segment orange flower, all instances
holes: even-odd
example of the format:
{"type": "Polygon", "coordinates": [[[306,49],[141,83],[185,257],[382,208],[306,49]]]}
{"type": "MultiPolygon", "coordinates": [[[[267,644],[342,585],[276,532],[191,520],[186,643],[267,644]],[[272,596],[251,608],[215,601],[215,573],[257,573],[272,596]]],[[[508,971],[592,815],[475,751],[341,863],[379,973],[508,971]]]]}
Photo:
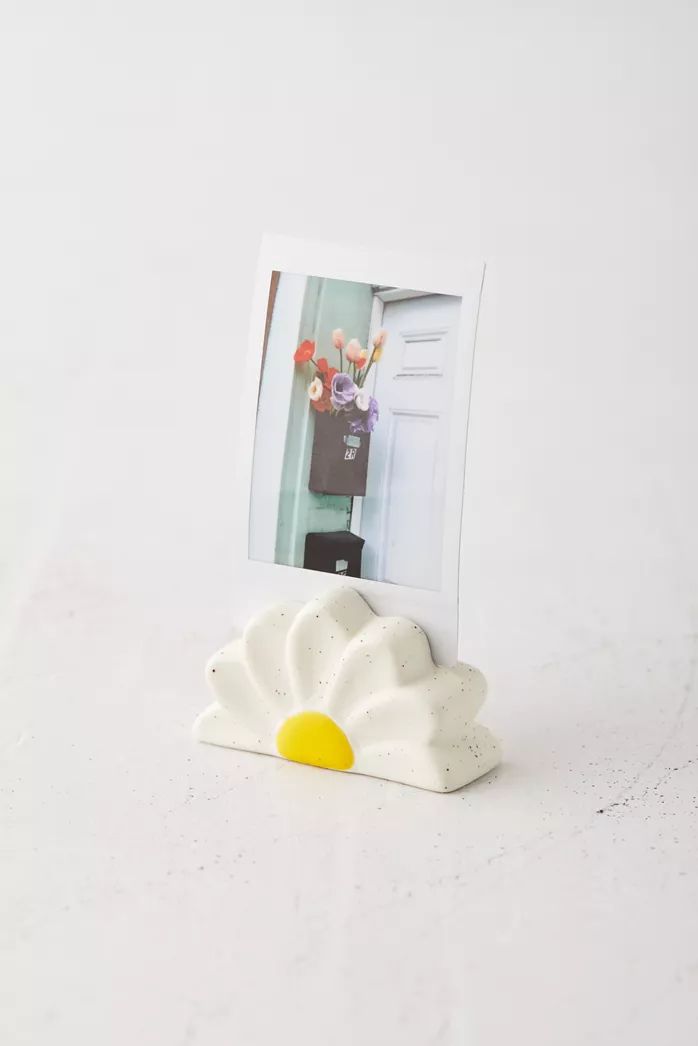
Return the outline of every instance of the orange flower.
{"type": "Polygon", "coordinates": [[[294,361],[298,364],[306,363],[313,357],[315,350],[315,343],[308,340],[304,340],[297,349],[294,355],[294,361]]]}
{"type": "Polygon", "coordinates": [[[364,350],[359,358],[354,364],[357,369],[358,370],[362,369],[366,363],[366,354],[364,350]]]}
{"type": "Polygon", "coordinates": [[[310,402],[311,407],[318,412],[325,412],[331,409],[330,389],[328,385],[323,387],[322,394],[318,400],[311,399],[310,402]]]}
{"type": "Polygon", "coordinates": [[[324,385],[330,389],[332,380],[335,374],[339,373],[338,369],[329,365],[327,359],[323,357],[316,361],[318,370],[322,377],[324,385]]]}

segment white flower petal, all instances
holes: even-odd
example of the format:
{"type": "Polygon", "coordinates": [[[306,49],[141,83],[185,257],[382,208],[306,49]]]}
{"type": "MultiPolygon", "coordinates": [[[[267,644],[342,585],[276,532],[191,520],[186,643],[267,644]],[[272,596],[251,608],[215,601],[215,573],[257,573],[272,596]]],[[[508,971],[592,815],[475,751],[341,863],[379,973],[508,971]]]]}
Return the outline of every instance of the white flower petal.
{"type": "Polygon", "coordinates": [[[484,700],[485,688],[484,676],[476,670],[463,665],[458,667],[464,671],[436,668],[429,677],[424,677],[411,684],[381,691],[370,696],[354,708],[342,723],[354,748],[360,749],[364,746],[397,739],[407,739],[427,744],[449,743],[454,736],[462,736],[484,700]]]}
{"type": "Polygon", "coordinates": [[[228,714],[232,722],[243,730],[255,735],[269,732],[269,724],[273,721],[275,710],[255,683],[250,674],[243,640],[235,640],[211,657],[206,668],[207,681],[219,704],[228,714]]]}
{"type": "Polygon", "coordinates": [[[358,705],[363,703],[367,697],[385,690],[408,685],[418,679],[434,677],[437,670],[433,662],[427,638],[420,627],[404,618],[375,616],[355,637],[343,652],[328,696],[327,711],[335,717],[344,718],[358,705]]]}
{"type": "Polygon", "coordinates": [[[289,714],[294,704],[286,654],[286,648],[289,632],[300,609],[299,604],[287,603],[274,606],[255,616],[246,627],[243,637],[243,654],[250,676],[269,707],[279,714],[289,714]]]}
{"type": "Polygon", "coordinates": [[[273,755],[278,754],[272,744],[273,736],[267,727],[256,732],[250,723],[244,723],[219,704],[214,703],[201,713],[194,724],[193,731],[196,739],[203,742],[221,746],[273,755]]]}
{"type": "Polygon", "coordinates": [[[333,677],[336,664],[350,641],[375,615],[358,593],[352,589],[342,587],[308,603],[300,609],[288,633],[287,650],[289,674],[297,704],[321,703],[327,688],[333,677]]]}
{"type": "Polygon", "coordinates": [[[456,737],[448,744],[423,745],[415,742],[395,742],[371,746],[359,752],[352,772],[399,782],[434,791],[448,792],[462,787],[493,769],[500,761],[500,748],[498,742],[484,725],[473,723],[462,737],[456,737]]]}

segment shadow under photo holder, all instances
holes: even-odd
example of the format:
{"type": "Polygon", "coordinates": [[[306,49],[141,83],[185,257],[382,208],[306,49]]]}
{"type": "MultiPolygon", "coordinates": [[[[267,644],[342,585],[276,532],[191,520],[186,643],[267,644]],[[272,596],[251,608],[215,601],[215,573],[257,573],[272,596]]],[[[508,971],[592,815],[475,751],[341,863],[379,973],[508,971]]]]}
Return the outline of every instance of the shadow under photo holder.
{"type": "Polygon", "coordinates": [[[194,736],[202,742],[270,755],[327,769],[372,776],[440,792],[451,792],[494,769],[500,759],[500,743],[476,718],[487,694],[484,676],[475,668],[461,663],[450,669],[434,665],[426,633],[405,617],[375,615],[361,595],[349,586],[341,586],[303,604],[282,602],[253,617],[241,635],[211,657],[205,672],[215,700],[194,722],[194,736]]]}

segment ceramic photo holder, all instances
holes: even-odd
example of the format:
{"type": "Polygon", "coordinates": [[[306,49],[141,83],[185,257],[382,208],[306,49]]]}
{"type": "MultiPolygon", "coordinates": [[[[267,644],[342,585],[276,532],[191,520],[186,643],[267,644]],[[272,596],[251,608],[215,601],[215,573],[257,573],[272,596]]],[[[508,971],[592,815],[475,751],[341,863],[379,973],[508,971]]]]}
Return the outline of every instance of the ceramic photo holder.
{"type": "Polygon", "coordinates": [[[231,604],[236,639],[210,658],[206,675],[216,700],[198,718],[193,729],[198,740],[346,773],[363,774],[441,792],[454,791],[491,770],[499,761],[499,743],[475,718],[487,693],[483,675],[463,662],[460,646],[460,557],[465,460],[476,332],[484,272],[483,264],[431,255],[414,256],[278,237],[265,237],[260,251],[240,409],[236,486],[241,498],[232,539],[236,592],[231,604]]]}
{"type": "Polygon", "coordinates": [[[357,591],[343,585],[305,603],[280,603],[253,617],[241,635],[211,657],[205,673],[216,700],[195,720],[194,735],[202,742],[274,756],[327,769],[377,777],[440,792],[451,792],[490,771],[500,760],[499,744],[487,728],[474,721],[487,693],[485,679],[477,669],[463,664],[448,669],[434,664],[427,636],[420,627],[404,617],[376,615],[357,591]]]}

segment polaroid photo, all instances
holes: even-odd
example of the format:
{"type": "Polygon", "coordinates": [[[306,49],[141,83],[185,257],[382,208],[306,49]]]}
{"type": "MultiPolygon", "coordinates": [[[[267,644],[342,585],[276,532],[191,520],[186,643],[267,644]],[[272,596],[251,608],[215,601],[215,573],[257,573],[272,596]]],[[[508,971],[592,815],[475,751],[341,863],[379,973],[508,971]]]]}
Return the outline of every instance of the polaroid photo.
{"type": "Polygon", "coordinates": [[[241,521],[235,543],[236,586],[233,613],[237,628],[267,605],[283,600],[306,601],[337,585],[355,588],[377,614],[407,616],[425,630],[436,662],[448,667],[458,660],[459,564],[468,419],[476,329],[485,266],[266,236],[260,252],[242,404],[238,478],[241,521]]]}

